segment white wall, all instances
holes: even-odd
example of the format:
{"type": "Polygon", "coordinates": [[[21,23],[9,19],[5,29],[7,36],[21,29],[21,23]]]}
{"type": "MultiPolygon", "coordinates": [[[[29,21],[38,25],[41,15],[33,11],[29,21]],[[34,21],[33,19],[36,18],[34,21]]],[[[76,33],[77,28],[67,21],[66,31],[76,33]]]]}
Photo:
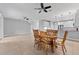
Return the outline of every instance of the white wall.
{"type": "Polygon", "coordinates": [[[3,18],[1,14],[0,15],[0,38],[4,37],[3,36],[3,18]]]}
{"type": "Polygon", "coordinates": [[[75,27],[79,27],[79,8],[76,12],[75,17],[75,27]]]}
{"type": "Polygon", "coordinates": [[[32,27],[32,29],[39,29],[39,21],[37,20],[38,21],[33,21],[30,23],[32,27]]]}
{"type": "Polygon", "coordinates": [[[4,18],[4,36],[12,35],[21,34],[27,34],[31,33],[31,28],[30,24],[24,21],[20,20],[13,19],[9,18],[4,18]]]}

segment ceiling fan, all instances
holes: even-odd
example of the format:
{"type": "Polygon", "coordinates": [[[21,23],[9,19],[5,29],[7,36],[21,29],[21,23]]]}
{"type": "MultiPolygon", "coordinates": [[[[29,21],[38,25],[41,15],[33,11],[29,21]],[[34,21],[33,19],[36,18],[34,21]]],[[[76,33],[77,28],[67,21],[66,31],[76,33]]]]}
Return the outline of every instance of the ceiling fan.
{"type": "Polygon", "coordinates": [[[40,11],[39,12],[40,14],[42,10],[47,13],[48,11],[46,10],[52,7],[50,6],[46,6],[45,8],[44,3],[40,3],[41,8],[34,8],[40,11]]]}
{"type": "Polygon", "coordinates": [[[32,24],[32,20],[27,17],[24,17],[24,19],[27,23],[32,24]]]}

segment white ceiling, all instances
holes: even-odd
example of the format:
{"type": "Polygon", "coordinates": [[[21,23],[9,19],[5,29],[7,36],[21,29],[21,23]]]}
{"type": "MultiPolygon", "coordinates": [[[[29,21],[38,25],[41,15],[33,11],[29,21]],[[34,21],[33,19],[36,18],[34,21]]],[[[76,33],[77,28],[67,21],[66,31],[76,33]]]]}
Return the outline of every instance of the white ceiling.
{"type": "Polygon", "coordinates": [[[16,19],[22,19],[22,21],[24,16],[25,18],[25,16],[33,20],[38,20],[42,19],[53,20],[53,18],[57,17],[61,17],[62,14],[64,18],[65,15],[65,18],[67,14],[68,16],[70,11],[72,15],[75,11],[75,10],[79,9],[79,3],[51,3],[53,4],[49,3],[46,3],[44,4],[45,6],[50,5],[53,7],[47,11],[51,10],[53,10],[47,13],[43,12],[39,14],[37,9],[36,11],[34,8],[39,8],[40,6],[40,4],[38,3],[0,3],[0,12],[1,12],[3,16],[16,19]]]}

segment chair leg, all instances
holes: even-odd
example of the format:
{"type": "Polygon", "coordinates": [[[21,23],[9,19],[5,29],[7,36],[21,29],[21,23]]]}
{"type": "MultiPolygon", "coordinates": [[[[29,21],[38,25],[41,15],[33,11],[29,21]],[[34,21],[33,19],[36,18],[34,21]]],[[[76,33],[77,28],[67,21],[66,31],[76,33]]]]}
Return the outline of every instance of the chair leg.
{"type": "Polygon", "coordinates": [[[41,50],[41,45],[42,44],[38,43],[38,50],[41,50]]]}
{"type": "Polygon", "coordinates": [[[34,45],[34,47],[38,44],[35,42],[34,45]]]}
{"type": "Polygon", "coordinates": [[[48,47],[45,48],[46,55],[48,55],[48,47]]]}
{"type": "Polygon", "coordinates": [[[35,42],[34,45],[34,49],[36,46],[39,51],[40,47],[39,43],[35,42]]]}
{"type": "Polygon", "coordinates": [[[65,52],[67,52],[67,50],[65,46],[64,47],[65,52]]]}
{"type": "Polygon", "coordinates": [[[38,44],[35,42],[34,45],[34,47],[38,44]]]}
{"type": "Polygon", "coordinates": [[[34,42],[34,47],[35,49],[35,45],[36,45],[34,42]]]}
{"type": "Polygon", "coordinates": [[[34,42],[34,48],[36,45],[36,39],[34,40],[35,44],[34,42]]]}
{"type": "Polygon", "coordinates": [[[46,48],[45,52],[47,56],[48,54],[48,50],[46,48]]]}
{"type": "Polygon", "coordinates": [[[48,54],[48,46],[47,45],[43,45],[43,51],[44,51],[47,56],[48,54]]]}
{"type": "Polygon", "coordinates": [[[62,46],[63,55],[65,55],[64,47],[62,46]]]}

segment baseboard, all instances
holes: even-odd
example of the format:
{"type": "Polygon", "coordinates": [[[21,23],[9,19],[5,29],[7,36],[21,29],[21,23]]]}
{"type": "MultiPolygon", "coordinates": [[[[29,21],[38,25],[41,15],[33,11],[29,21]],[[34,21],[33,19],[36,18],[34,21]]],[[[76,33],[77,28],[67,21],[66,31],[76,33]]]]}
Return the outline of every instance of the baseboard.
{"type": "Polygon", "coordinates": [[[0,41],[2,38],[3,37],[0,37],[0,41]]]}
{"type": "Polygon", "coordinates": [[[23,35],[21,36],[26,35],[32,35],[32,33],[23,33],[21,34],[11,34],[7,35],[9,34],[3,36],[5,37],[3,38],[7,37],[18,36],[19,36],[23,35]]]}
{"type": "Polygon", "coordinates": [[[68,39],[68,41],[79,42],[78,38],[77,40],[74,40],[68,39]]]}
{"type": "MultiPolygon", "coordinates": [[[[29,35],[29,36],[33,34],[31,33],[23,33],[21,34],[14,34],[4,35],[4,38],[7,37],[19,36],[24,36],[27,35],[25,36],[29,35]]],[[[79,42],[79,40],[78,39],[74,40],[71,38],[66,39],[69,41],[78,42],[79,42]]],[[[0,37],[1,40],[3,38],[1,37],[0,37]]]]}

